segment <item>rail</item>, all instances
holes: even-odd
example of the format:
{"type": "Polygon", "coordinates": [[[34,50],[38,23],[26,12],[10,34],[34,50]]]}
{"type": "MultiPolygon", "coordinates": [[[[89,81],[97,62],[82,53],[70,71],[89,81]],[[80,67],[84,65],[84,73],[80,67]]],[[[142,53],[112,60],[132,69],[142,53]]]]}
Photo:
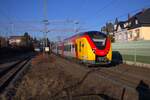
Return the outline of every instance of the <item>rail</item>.
{"type": "MultiPolygon", "coordinates": [[[[148,75],[144,75],[144,74],[141,76],[137,74],[130,72],[127,71],[129,70],[125,68],[127,67],[121,67],[124,69],[119,69],[119,65],[115,70],[111,70],[114,68],[112,67],[110,71],[110,68],[105,68],[101,66],[94,67],[90,67],[90,68],[83,64],[79,64],[79,65],[88,69],[88,72],[82,77],[80,81],[70,86],[64,88],[56,94],[53,98],[54,98],[61,93],[61,92],[66,91],[67,96],[63,97],[60,97],[60,99],[65,98],[73,98],[76,96],[70,93],[72,92],[67,90],[73,90],[78,88],[78,86],[82,84],[85,79],[89,76],[89,74],[99,78],[103,80],[107,81],[107,83],[111,83],[111,85],[118,88],[121,88],[117,90],[121,91],[120,92],[119,98],[122,100],[127,94],[129,95],[133,94],[136,98],[138,98],[139,94],[137,93],[139,93],[143,90],[150,92],[150,88],[145,85],[150,85],[150,81],[148,72],[147,73],[148,75]]],[[[74,59],[65,59],[72,62],[72,63],[76,63],[78,62],[74,59]]],[[[106,95],[111,97],[114,98],[112,94],[108,95],[106,93],[102,95],[106,95]]],[[[141,72],[142,70],[138,73],[145,73],[145,71],[141,72]]],[[[150,95],[150,94],[146,92],[145,94],[146,94],[150,95]]],[[[112,91],[110,90],[108,87],[108,91],[112,91]]],[[[100,95],[98,94],[93,94],[96,95],[100,95]]],[[[62,56],[60,59],[63,58],[62,56]]],[[[70,100],[72,99],[67,99],[70,100]]],[[[105,67],[107,67],[106,65],[105,67]]],[[[108,67],[110,67],[109,65],[108,67]]],[[[106,88],[105,90],[107,90],[106,88]]]]}
{"type": "Polygon", "coordinates": [[[33,56],[34,55],[29,55],[26,57],[21,59],[14,64],[6,68],[2,69],[1,68],[0,77],[0,97],[3,95],[8,95],[7,93],[9,92],[10,88],[14,88],[12,87],[14,86],[16,81],[20,78],[23,72],[29,67],[30,61],[33,56]]]}

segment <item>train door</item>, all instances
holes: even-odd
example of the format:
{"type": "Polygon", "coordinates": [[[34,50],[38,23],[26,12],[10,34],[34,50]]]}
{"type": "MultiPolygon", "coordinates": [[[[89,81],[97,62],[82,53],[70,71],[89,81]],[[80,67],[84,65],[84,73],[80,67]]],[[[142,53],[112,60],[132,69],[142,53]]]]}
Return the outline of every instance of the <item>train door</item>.
{"type": "Polygon", "coordinates": [[[81,51],[82,55],[81,53],[83,61],[86,61],[87,59],[87,50],[86,45],[84,37],[81,41],[81,51]]]}
{"type": "Polygon", "coordinates": [[[82,56],[81,47],[81,39],[80,38],[76,40],[76,47],[77,53],[76,51],[77,59],[78,59],[82,60],[82,56]]]}
{"type": "Polygon", "coordinates": [[[79,43],[78,48],[79,59],[82,59],[82,55],[81,48],[81,40],[77,43],[79,43]]]}
{"type": "Polygon", "coordinates": [[[82,38],[81,43],[81,57],[83,61],[84,59],[84,40],[82,38]]]}
{"type": "Polygon", "coordinates": [[[73,42],[71,45],[71,51],[72,57],[76,57],[75,44],[73,42]]]}
{"type": "Polygon", "coordinates": [[[81,60],[85,60],[85,55],[87,54],[86,50],[85,41],[83,38],[81,38],[77,40],[76,45],[76,49],[77,53],[75,54],[77,54],[77,58],[81,60]]]}
{"type": "Polygon", "coordinates": [[[77,59],[78,57],[78,46],[76,41],[75,43],[75,53],[77,59]]]}

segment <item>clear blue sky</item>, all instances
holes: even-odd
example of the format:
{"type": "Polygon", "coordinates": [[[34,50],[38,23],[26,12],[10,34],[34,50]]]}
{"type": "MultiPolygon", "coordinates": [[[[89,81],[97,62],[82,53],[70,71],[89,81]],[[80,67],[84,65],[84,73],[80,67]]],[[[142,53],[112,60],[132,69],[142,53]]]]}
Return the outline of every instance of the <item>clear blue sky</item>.
{"type": "MultiPolygon", "coordinates": [[[[48,20],[64,20],[69,19],[73,20],[77,20],[81,23],[77,26],[83,26],[80,28],[83,28],[87,30],[100,30],[101,27],[108,21],[114,21],[116,17],[120,16],[119,17],[120,20],[124,20],[129,12],[133,12],[130,14],[134,14],[136,11],[135,10],[141,9],[146,7],[146,8],[150,7],[150,0],[47,0],[47,13],[48,20]]],[[[15,34],[24,33],[22,32],[28,31],[34,35],[37,36],[41,36],[39,30],[44,28],[43,27],[42,23],[43,17],[43,12],[44,0],[0,0],[0,31],[2,32],[7,30],[7,34],[11,34],[11,30],[13,30],[15,34]],[[13,29],[11,24],[7,24],[11,22],[15,23],[14,24],[13,29]]],[[[52,25],[52,24],[48,27],[58,29],[63,28],[74,28],[74,25],[70,24],[66,25],[67,24],[56,25],[52,25]]],[[[49,37],[53,38],[60,35],[65,37],[69,35],[71,35],[71,33],[65,33],[59,34],[61,33],[55,33],[55,35],[49,35],[49,37]]]]}

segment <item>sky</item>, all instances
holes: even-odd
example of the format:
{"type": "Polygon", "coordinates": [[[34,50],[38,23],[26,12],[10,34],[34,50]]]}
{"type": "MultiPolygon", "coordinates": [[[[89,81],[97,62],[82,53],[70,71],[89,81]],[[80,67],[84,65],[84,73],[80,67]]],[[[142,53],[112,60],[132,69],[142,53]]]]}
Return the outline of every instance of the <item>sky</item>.
{"type": "Polygon", "coordinates": [[[133,15],[139,11],[144,8],[149,8],[150,6],[150,0],[45,0],[46,2],[46,6],[44,6],[44,0],[0,0],[0,35],[21,35],[25,32],[29,32],[32,36],[37,37],[41,37],[43,36],[43,32],[44,26],[42,21],[45,19],[49,20],[50,24],[46,27],[49,31],[51,29],[56,30],[48,33],[48,37],[53,40],[53,39],[57,39],[58,37],[65,38],[74,34],[76,33],[72,31],[69,32],[61,31],[59,30],[64,30],[68,29],[73,30],[77,28],[80,31],[96,30],[99,31],[102,26],[106,24],[106,22],[113,22],[117,16],[119,20],[126,20],[129,12],[132,16],[133,15]],[[44,7],[46,7],[46,18],[44,15],[44,7]],[[68,22],[67,20],[71,20],[73,22],[68,22]],[[76,25],[75,22],[79,22],[76,25]]]}

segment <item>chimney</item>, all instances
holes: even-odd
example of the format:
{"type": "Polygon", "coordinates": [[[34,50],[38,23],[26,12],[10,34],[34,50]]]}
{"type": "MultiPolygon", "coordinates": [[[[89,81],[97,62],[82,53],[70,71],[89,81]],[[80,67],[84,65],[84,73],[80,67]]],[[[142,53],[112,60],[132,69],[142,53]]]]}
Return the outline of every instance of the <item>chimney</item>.
{"type": "Polygon", "coordinates": [[[130,13],[129,12],[128,15],[128,21],[131,17],[130,13]]]}
{"type": "Polygon", "coordinates": [[[146,10],[146,8],[143,8],[142,11],[143,14],[146,10]]]}
{"type": "Polygon", "coordinates": [[[119,20],[118,22],[118,18],[115,19],[115,24],[118,24],[119,20]]]}

